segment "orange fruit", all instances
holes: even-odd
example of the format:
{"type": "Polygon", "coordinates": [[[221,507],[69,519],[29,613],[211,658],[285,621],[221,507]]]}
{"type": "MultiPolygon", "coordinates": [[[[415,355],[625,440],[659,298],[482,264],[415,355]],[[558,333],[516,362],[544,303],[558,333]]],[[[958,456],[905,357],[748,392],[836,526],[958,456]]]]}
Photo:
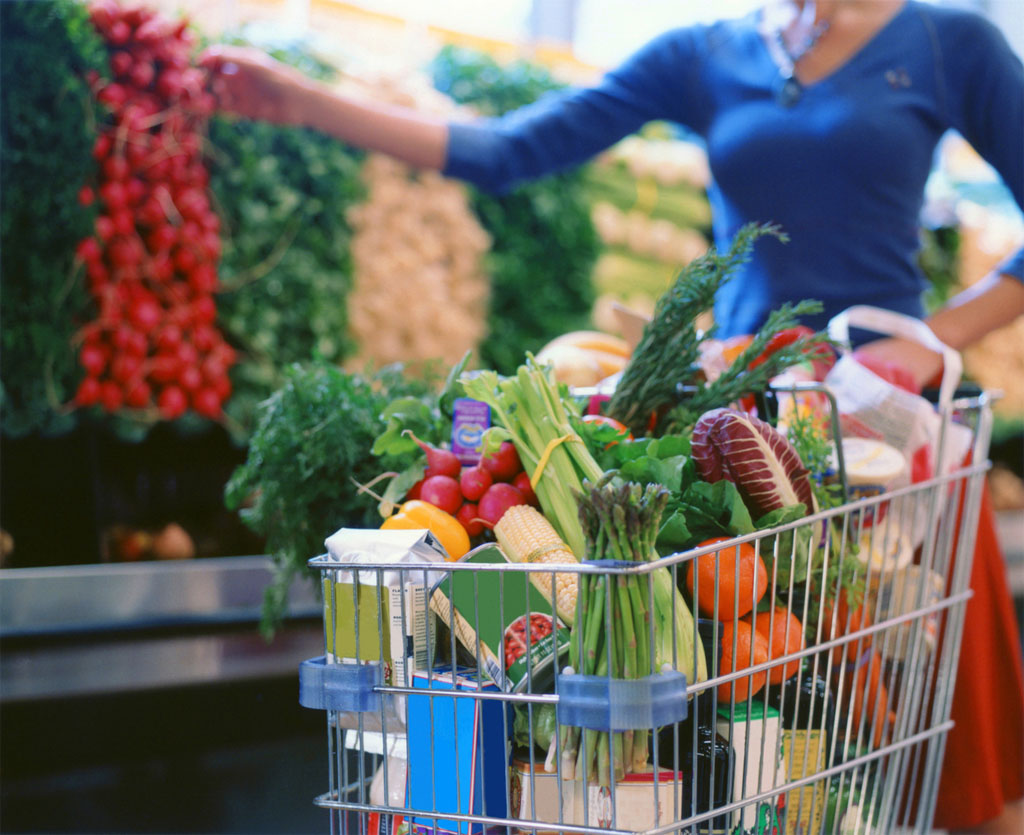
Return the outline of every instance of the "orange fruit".
{"type": "MultiPolygon", "coordinates": [[[[767,588],[768,576],[763,560],[749,543],[743,543],[736,547],[729,547],[700,556],[690,562],[687,571],[687,581],[691,596],[696,602],[701,613],[727,622],[751,612],[763,596],[767,588]],[[715,588],[716,574],[718,578],[718,605],[716,613],[715,600],[715,588]],[[736,592],[738,587],[738,605],[736,592]]],[[[728,541],[729,537],[718,537],[701,542],[698,548],[722,542],[728,541]]]]}
{"type": "MultiPolygon", "coordinates": [[[[835,599],[827,599],[824,603],[821,622],[821,642],[828,641],[870,627],[872,622],[864,601],[854,609],[849,606],[845,589],[840,591],[835,599]],[[833,631],[833,613],[835,613],[835,627],[833,631]]],[[[843,649],[851,654],[863,652],[872,645],[872,633],[851,642],[852,646],[843,645],[843,649]]]]}
{"type": "MultiPolygon", "coordinates": [[[[722,652],[719,673],[721,675],[734,672],[769,661],[769,645],[765,637],[753,629],[750,624],[742,621],[725,622],[721,629],[722,652]],[[734,656],[733,646],[734,639],[736,644],[734,656]]],[[[721,702],[744,701],[764,688],[768,673],[762,671],[718,685],[718,697],[721,702]]]]}
{"type": "MultiPolygon", "coordinates": [[[[784,606],[776,606],[773,612],[752,612],[741,620],[750,625],[768,641],[771,661],[806,648],[801,621],[784,606]]],[[[798,660],[772,667],[768,673],[768,681],[772,684],[780,684],[796,673],[801,665],[798,660]]]]}

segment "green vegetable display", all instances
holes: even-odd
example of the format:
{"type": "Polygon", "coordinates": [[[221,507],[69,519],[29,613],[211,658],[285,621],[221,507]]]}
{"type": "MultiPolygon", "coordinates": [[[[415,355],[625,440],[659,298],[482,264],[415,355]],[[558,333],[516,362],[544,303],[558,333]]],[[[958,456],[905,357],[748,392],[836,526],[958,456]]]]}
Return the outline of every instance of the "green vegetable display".
{"type": "MultiPolygon", "coordinates": [[[[596,295],[591,273],[601,247],[590,219],[582,170],[548,177],[522,186],[499,198],[473,189],[472,207],[494,243],[487,263],[493,284],[488,324],[489,332],[480,350],[480,365],[511,374],[527,351],[537,351],[554,336],[589,325],[591,309],[596,295]]],[[[523,61],[503,67],[488,56],[469,50],[445,47],[430,66],[435,86],[459,103],[471,105],[483,115],[498,115],[539,98],[542,94],[563,87],[547,71],[523,61]]]]}
{"type": "Polygon", "coordinates": [[[243,431],[251,429],[255,406],[282,383],[282,369],[292,362],[306,362],[315,354],[338,363],[352,349],[347,340],[346,297],[353,281],[349,250],[351,231],[345,217],[346,210],[361,201],[363,192],[359,177],[362,155],[313,131],[217,118],[210,124],[211,189],[222,220],[223,249],[220,277],[224,291],[218,296],[219,324],[241,351],[233,377],[235,392],[226,411],[243,431]]]}
{"type": "Polygon", "coordinates": [[[403,469],[412,457],[391,454],[375,457],[370,450],[388,425],[382,416],[391,401],[410,396],[428,397],[427,384],[405,378],[397,367],[385,368],[371,377],[347,373],[321,359],[304,366],[294,365],[284,370],[284,385],[260,406],[245,463],[237,469],[226,486],[225,497],[229,509],[240,510],[244,522],[266,539],[267,549],[275,562],[275,578],[265,593],[262,631],[271,635],[287,608],[287,594],[294,578],[304,572],[307,560],[323,551],[324,538],[342,526],[379,527],[375,498],[360,489],[387,469],[403,469]]]}
{"type": "Polygon", "coordinates": [[[0,341],[0,407],[4,435],[19,436],[36,431],[54,435],[70,431],[77,424],[77,415],[65,409],[82,375],[73,348],[73,334],[87,316],[90,307],[81,273],[74,265],[75,245],[91,232],[96,209],[81,206],[76,196],[79,190],[92,176],[96,166],[91,152],[96,135],[91,93],[83,76],[90,71],[106,74],[106,51],[91,25],[84,5],[68,0],[44,2],[0,2],[0,179],[4,187],[0,214],[0,296],[0,341]]]}

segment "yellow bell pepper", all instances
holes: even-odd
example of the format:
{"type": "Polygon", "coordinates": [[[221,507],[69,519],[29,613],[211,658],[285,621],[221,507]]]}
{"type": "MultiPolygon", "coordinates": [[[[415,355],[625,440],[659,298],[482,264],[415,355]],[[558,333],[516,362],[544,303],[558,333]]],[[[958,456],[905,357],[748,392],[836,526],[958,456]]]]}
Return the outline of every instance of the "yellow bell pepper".
{"type": "Polygon", "coordinates": [[[384,529],[428,529],[435,535],[444,548],[450,561],[457,560],[470,550],[470,542],[468,534],[460,522],[451,514],[427,502],[420,500],[410,500],[401,505],[397,513],[387,518],[380,527],[384,529]]]}

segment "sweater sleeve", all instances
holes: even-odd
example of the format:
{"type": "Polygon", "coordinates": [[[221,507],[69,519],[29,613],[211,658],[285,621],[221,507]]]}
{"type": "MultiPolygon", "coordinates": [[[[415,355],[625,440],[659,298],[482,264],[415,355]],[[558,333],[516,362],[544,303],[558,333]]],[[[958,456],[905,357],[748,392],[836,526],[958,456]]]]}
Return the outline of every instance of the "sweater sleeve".
{"type": "Polygon", "coordinates": [[[468,181],[490,192],[503,193],[520,182],[577,166],[652,120],[663,119],[685,122],[683,111],[695,116],[699,105],[697,28],[675,29],[654,39],[594,86],[550,93],[538,101],[497,118],[450,124],[445,174],[468,181]]]}
{"type": "MultiPolygon", "coordinates": [[[[947,26],[941,41],[951,122],[978,153],[998,172],[1019,206],[1024,212],[1024,65],[995,26],[980,16],[964,15],[958,26],[947,26]]],[[[1024,281],[1024,247],[1007,258],[997,267],[997,271],[1024,281]]]]}

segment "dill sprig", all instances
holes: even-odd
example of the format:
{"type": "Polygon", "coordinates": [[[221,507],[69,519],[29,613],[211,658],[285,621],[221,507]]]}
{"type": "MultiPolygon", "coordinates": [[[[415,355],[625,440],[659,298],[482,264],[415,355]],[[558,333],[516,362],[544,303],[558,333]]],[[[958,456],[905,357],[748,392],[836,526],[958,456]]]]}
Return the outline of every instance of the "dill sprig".
{"type": "Polygon", "coordinates": [[[679,402],[679,387],[693,383],[697,373],[701,341],[714,332],[698,333],[697,317],[712,308],[718,291],[740,266],[748,261],[754,242],[765,235],[772,235],[783,241],[789,240],[777,226],[765,224],[747,224],[739,230],[727,251],[721,255],[713,248],[684,267],[671,286],[657,301],[652,321],[647,325],[631,361],[623,373],[609,404],[609,414],[629,426],[634,433],[645,433],[651,415],[662,413],[679,402]]]}

